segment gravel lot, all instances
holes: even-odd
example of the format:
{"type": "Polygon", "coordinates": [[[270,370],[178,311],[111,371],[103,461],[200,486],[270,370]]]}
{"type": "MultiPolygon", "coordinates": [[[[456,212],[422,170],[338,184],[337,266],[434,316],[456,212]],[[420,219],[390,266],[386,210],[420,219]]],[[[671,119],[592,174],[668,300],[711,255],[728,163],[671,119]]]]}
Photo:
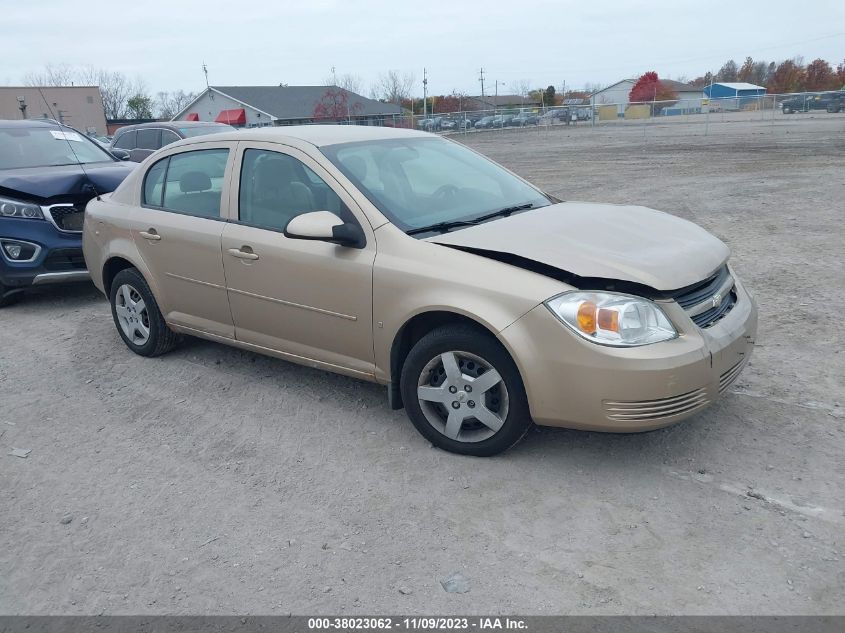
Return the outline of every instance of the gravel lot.
{"type": "Polygon", "coordinates": [[[734,266],[761,305],[758,345],[750,365],[727,397],[705,412],[674,428],[630,437],[538,428],[519,447],[496,459],[473,459],[446,454],[427,445],[401,413],[388,410],[384,388],[197,340],[189,340],[172,354],[151,361],[132,355],[118,338],[105,301],[89,284],[44,290],[0,314],[0,613],[11,614],[537,613],[845,614],[845,338],[840,320],[845,312],[845,115],[820,115],[712,122],[706,138],[702,124],[679,122],[468,134],[465,142],[565,199],[641,204],[672,212],[701,224],[732,246],[734,266]],[[469,593],[447,593],[439,583],[455,571],[469,579],[469,593]],[[12,447],[32,449],[27,459],[6,455],[12,447]]]}

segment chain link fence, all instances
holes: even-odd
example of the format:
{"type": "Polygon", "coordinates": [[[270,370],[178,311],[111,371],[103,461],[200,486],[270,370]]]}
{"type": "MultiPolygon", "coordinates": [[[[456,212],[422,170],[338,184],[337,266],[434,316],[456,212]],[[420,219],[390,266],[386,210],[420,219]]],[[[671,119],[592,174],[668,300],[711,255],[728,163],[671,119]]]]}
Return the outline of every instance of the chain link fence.
{"type": "Polygon", "coordinates": [[[549,107],[514,106],[483,110],[434,113],[423,115],[407,113],[368,119],[352,117],[346,120],[330,122],[335,124],[372,125],[419,130],[446,135],[464,135],[484,132],[517,133],[542,133],[551,129],[570,126],[577,128],[612,129],[616,126],[625,127],[640,126],[646,134],[649,126],[680,124],[694,124],[705,135],[717,132],[721,123],[757,121],[770,124],[773,129],[780,123],[792,122],[791,116],[812,113],[841,118],[845,125],[845,90],[837,92],[773,94],[710,99],[706,98],[636,103],[592,103],[586,99],[583,103],[549,107]]]}

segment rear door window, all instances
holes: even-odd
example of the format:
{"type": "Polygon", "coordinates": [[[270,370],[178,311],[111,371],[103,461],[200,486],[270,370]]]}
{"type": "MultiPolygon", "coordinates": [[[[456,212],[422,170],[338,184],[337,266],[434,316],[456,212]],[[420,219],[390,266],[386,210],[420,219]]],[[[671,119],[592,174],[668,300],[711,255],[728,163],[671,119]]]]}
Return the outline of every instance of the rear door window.
{"type": "Polygon", "coordinates": [[[161,130],[157,129],[137,129],[136,146],[137,149],[153,150],[159,149],[161,145],[161,130]]]}
{"type": "Polygon", "coordinates": [[[136,131],[132,130],[133,131],[126,132],[118,136],[114,144],[114,147],[120,149],[131,150],[136,148],[136,131]]]}

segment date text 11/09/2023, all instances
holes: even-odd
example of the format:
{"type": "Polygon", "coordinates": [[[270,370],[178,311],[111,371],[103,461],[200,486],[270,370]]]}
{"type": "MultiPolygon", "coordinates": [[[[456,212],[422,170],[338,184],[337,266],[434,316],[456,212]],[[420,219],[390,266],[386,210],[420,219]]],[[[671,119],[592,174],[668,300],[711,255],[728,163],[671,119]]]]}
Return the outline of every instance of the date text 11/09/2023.
{"type": "Polygon", "coordinates": [[[339,631],[413,630],[425,630],[429,631],[452,630],[527,630],[527,623],[523,620],[518,618],[486,617],[477,616],[472,618],[462,617],[335,617],[308,618],[308,629],[312,631],[326,630],[339,631]]]}

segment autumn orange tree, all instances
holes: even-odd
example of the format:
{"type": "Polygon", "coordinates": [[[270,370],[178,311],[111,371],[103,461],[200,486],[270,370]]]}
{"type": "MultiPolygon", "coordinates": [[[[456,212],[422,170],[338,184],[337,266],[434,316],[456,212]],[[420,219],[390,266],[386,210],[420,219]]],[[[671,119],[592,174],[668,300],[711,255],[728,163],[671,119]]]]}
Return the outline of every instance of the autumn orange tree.
{"type": "Polygon", "coordinates": [[[349,102],[349,92],[341,88],[335,87],[329,87],[322,96],[319,102],[316,103],[311,117],[316,120],[321,120],[330,119],[337,120],[346,118],[350,116],[358,114],[363,108],[362,104],[357,101],[351,105],[349,102]]]}
{"type": "Polygon", "coordinates": [[[829,63],[822,59],[816,59],[807,66],[805,71],[804,86],[805,90],[814,91],[835,90],[842,87],[835,72],[829,63]]]}
{"type": "Polygon", "coordinates": [[[789,59],[782,62],[776,67],[770,78],[767,88],[770,93],[781,94],[803,91],[806,76],[805,69],[799,61],[789,59]]]}
{"type": "Polygon", "coordinates": [[[672,105],[677,102],[678,96],[676,92],[661,82],[656,71],[650,71],[641,75],[629,93],[629,101],[633,103],[653,103],[654,106],[652,114],[657,114],[664,108],[672,105]]]}

